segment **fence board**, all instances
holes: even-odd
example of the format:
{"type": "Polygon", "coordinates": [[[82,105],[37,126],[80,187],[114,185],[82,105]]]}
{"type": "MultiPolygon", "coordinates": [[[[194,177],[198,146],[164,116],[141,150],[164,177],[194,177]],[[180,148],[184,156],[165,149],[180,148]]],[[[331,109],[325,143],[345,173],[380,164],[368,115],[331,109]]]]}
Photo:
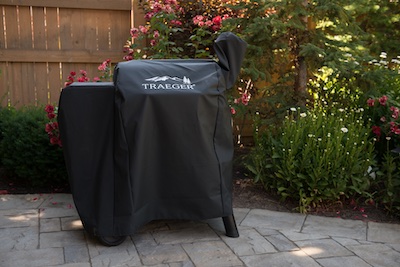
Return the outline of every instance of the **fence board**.
{"type": "MultiPolygon", "coordinates": [[[[5,41],[4,37],[5,38],[4,34],[5,34],[4,30],[0,30],[0,49],[5,49],[5,41]]],[[[0,6],[0,29],[4,29],[3,15],[5,11],[5,7],[0,6]]]]}
{"type": "MultiPolygon", "coordinates": [[[[35,76],[35,85],[33,88],[36,92],[36,98],[34,104],[41,104],[48,103],[48,94],[49,90],[47,82],[47,76],[48,78],[47,69],[47,63],[43,63],[42,62],[38,63],[34,63],[34,67],[36,75],[35,76]]],[[[27,103],[22,103],[25,104],[27,103]]]]}
{"type": "Polygon", "coordinates": [[[20,65],[21,71],[19,78],[21,81],[21,97],[17,97],[16,100],[21,100],[21,104],[23,105],[30,104],[32,100],[35,100],[35,105],[36,103],[36,94],[34,89],[35,88],[31,85],[34,84],[34,80],[35,72],[34,67],[32,63],[29,64],[15,63],[20,65]]]}
{"type": "Polygon", "coordinates": [[[92,10],[88,10],[86,15],[84,23],[87,25],[84,30],[84,47],[87,49],[94,50],[98,50],[97,39],[97,34],[96,34],[98,26],[97,25],[97,18],[98,12],[92,10]]]}
{"type": "Polygon", "coordinates": [[[73,47],[72,29],[71,18],[73,11],[72,9],[61,9],[59,10],[60,24],[60,49],[65,50],[72,49],[73,47]]]}
{"type": "Polygon", "coordinates": [[[19,31],[19,39],[20,43],[19,48],[24,49],[31,49],[33,48],[32,43],[32,33],[33,33],[31,25],[31,11],[29,7],[20,7],[18,8],[19,14],[18,18],[19,20],[19,26],[20,24],[19,31]]]}
{"type": "MultiPolygon", "coordinates": [[[[48,63],[48,79],[49,97],[48,102],[51,103],[55,103],[59,101],[60,88],[62,88],[64,84],[63,79],[64,78],[60,76],[60,63],[48,63]]],[[[38,101],[42,103],[44,102],[40,101],[38,101]]]]}
{"type": "Polygon", "coordinates": [[[5,9],[5,23],[6,33],[7,31],[6,37],[5,48],[19,48],[20,46],[20,42],[18,32],[18,27],[17,14],[16,7],[6,6],[5,9]]]}
{"type": "Polygon", "coordinates": [[[9,65],[5,62],[0,62],[0,88],[2,88],[5,90],[0,90],[0,105],[2,106],[6,106],[9,97],[8,96],[8,87],[7,82],[8,84],[7,74],[7,65],[9,65]]]}
{"type": "Polygon", "coordinates": [[[46,48],[45,23],[44,8],[42,7],[32,7],[33,37],[33,47],[34,49],[38,49],[45,50],[47,47],[46,48]]]}
{"type": "Polygon", "coordinates": [[[56,8],[46,8],[46,22],[47,26],[46,29],[47,49],[50,50],[60,50],[60,34],[58,18],[58,9],[56,8]]]}

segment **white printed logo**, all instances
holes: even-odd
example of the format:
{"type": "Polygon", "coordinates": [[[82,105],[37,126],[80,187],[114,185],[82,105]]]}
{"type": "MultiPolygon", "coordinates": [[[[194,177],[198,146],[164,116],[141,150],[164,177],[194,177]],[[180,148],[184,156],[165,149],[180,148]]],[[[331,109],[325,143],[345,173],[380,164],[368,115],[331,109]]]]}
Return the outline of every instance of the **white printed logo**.
{"type": "Polygon", "coordinates": [[[196,84],[192,84],[190,79],[185,76],[183,78],[167,76],[157,76],[150,78],[146,79],[144,79],[150,83],[143,83],[142,85],[147,91],[147,89],[152,90],[165,90],[176,89],[193,90],[195,85],[196,84]],[[171,81],[168,84],[167,81],[171,81]]]}

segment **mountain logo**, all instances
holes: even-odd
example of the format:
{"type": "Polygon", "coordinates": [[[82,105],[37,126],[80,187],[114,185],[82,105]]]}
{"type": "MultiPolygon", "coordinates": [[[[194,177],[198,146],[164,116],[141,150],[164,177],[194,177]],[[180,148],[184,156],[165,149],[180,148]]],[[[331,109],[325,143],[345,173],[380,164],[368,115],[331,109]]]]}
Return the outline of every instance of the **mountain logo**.
{"type": "Polygon", "coordinates": [[[149,83],[143,83],[142,85],[144,89],[148,90],[161,90],[178,89],[193,90],[195,85],[191,81],[188,77],[184,76],[183,78],[167,76],[154,76],[154,77],[146,79],[144,80],[148,82],[149,83]]]}
{"type": "Polygon", "coordinates": [[[181,82],[185,84],[191,84],[191,83],[190,79],[185,76],[184,75],[183,79],[177,77],[163,76],[155,76],[155,77],[147,79],[144,80],[148,81],[157,82],[162,81],[166,81],[170,80],[178,82],[181,82]]]}

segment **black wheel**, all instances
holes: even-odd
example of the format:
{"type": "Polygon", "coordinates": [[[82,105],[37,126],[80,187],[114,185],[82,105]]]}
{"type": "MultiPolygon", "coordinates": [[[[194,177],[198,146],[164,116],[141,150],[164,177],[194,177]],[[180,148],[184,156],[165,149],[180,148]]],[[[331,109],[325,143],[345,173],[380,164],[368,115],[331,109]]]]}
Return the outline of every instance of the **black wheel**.
{"type": "Polygon", "coordinates": [[[108,246],[117,246],[124,242],[126,240],[126,236],[97,236],[97,237],[102,244],[108,246]]]}

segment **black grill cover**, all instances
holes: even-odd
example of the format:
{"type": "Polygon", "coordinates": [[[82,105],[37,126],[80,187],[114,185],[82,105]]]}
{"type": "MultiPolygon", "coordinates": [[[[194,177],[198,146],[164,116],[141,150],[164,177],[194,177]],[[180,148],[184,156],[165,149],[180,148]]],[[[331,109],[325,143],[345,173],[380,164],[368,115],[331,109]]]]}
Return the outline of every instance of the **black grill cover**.
{"type": "Polygon", "coordinates": [[[233,86],[240,69],[246,45],[242,40],[230,33],[224,33],[216,40],[215,47],[219,62],[211,60],[141,60],[118,63],[114,73],[114,85],[109,83],[89,84],[75,84],[64,89],[61,96],[59,116],[61,136],[75,203],[86,230],[96,235],[111,236],[131,235],[142,225],[154,219],[186,219],[195,220],[227,216],[232,215],[232,168],[233,146],[230,109],[224,94],[225,90],[233,86]],[[93,99],[83,98],[87,95],[93,95],[93,99]]]}

